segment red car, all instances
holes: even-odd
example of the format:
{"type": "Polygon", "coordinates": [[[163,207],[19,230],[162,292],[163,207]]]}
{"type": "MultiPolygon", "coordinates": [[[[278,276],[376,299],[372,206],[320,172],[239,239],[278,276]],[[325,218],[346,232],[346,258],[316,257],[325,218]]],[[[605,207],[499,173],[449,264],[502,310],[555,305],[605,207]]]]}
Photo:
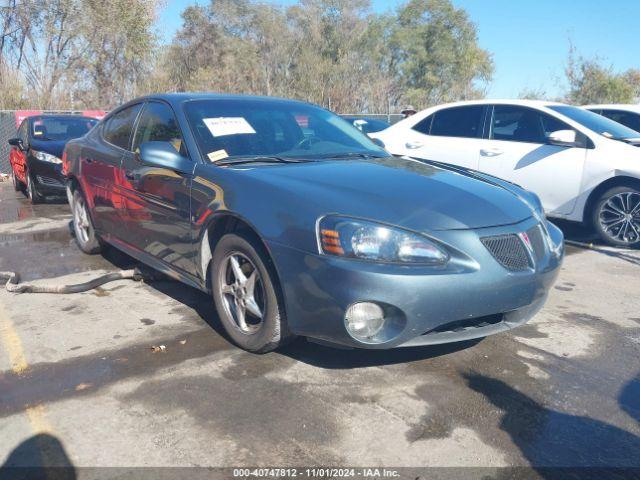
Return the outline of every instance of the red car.
{"type": "Polygon", "coordinates": [[[65,185],[62,173],[62,154],[67,141],[85,135],[98,121],[93,118],[70,115],[39,115],[26,118],[21,124],[16,137],[9,140],[11,146],[10,159],[13,182],[15,190],[24,192],[33,204],[43,201],[46,196],[53,195],[59,196],[65,194],[65,185]]]}

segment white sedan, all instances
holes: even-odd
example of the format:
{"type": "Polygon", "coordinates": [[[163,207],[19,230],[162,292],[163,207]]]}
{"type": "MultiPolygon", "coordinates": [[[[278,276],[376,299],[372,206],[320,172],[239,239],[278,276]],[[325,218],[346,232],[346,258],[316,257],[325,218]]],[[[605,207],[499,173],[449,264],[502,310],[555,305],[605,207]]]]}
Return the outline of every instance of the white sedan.
{"type": "Polygon", "coordinates": [[[538,194],[548,216],[591,224],[606,243],[619,246],[640,246],[640,147],[640,134],[614,121],[584,109],[559,103],[522,100],[485,100],[454,103],[430,108],[370,136],[380,140],[391,154],[446,163],[484,172],[520,185],[538,194]]]}
{"type": "Polygon", "coordinates": [[[602,104],[600,105],[592,105],[582,106],[586,109],[615,121],[632,129],[640,132],[640,105],[632,104],[602,104]]]}

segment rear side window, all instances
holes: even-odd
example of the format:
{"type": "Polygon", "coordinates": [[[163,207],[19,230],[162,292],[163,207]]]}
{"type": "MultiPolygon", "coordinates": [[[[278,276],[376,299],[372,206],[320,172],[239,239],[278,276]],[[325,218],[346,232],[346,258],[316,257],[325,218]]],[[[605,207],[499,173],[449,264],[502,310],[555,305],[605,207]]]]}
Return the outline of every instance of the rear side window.
{"type": "Polygon", "coordinates": [[[132,151],[137,151],[142,143],[153,141],[159,141],[171,143],[176,150],[186,157],[186,150],[183,143],[183,139],[181,131],[172,109],[167,104],[156,102],[150,102],[145,107],[140,117],[133,143],[132,151]]]}
{"type": "Polygon", "coordinates": [[[108,142],[123,149],[129,149],[129,145],[134,123],[137,115],[141,108],[141,104],[137,104],[124,109],[118,112],[108,119],[104,127],[103,134],[104,139],[108,142]]]}
{"type": "Polygon", "coordinates": [[[461,137],[466,138],[480,138],[482,135],[482,130],[484,110],[484,106],[480,105],[471,105],[473,106],[456,107],[438,111],[434,114],[429,134],[433,136],[461,137]]]}
{"type": "Polygon", "coordinates": [[[630,112],[615,110],[602,110],[602,115],[627,127],[640,132],[640,114],[630,112]]]}
{"type": "Polygon", "coordinates": [[[413,126],[412,129],[426,135],[430,135],[431,127],[434,115],[430,115],[413,126]]]}

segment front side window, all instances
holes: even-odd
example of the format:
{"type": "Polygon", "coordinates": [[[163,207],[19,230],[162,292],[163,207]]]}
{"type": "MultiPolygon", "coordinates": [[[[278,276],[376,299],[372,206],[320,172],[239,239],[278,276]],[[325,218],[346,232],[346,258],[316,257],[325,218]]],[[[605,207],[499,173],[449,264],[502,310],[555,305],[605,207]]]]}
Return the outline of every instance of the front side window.
{"type": "Polygon", "coordinates": [[[23,143],[23,144],[27,145],[28,143],[28,128],[29,120],[24,120],[20,126],[17,133],[17,137],[21,139],[23,143]]]}
{"type": "Polygon", "coordinates": [[[624,111],[616,110],[602,110],[601,114],[608,118],[612,120],[636,131],[640,132],[640,113],[636,113],[624,111]]]}
{"type": "Polygon", "coordinates": [[[525,107],[505,105],[495,105],[491,123],[490,138],[496,140],[514,141],[519,142],[542,144],[548,143],[549,136],[554,132],[562,130],[572,130],[576,132],[576,137],[579,143],[586,143],[586,137],[566,123],[559,119],[540,111],[525,107]]]}
{"type": "Polygon", "coordinates": [[[430,135],[435,136],[460,137],[469,138],[480,138],[482,135],[482,130],[484,111],[484,106],[480,105],[471,105],[473,106],[455,107],[438,111],[433,115],[433,119],[431,124],[430,135]]]}
{"type": "Polygon", "coordinates": [[[167,104],[156,102],[150,102],[145,107],[140,117],[132,147],[132,151],[137,151],[142,143],[153,141],[159,141],[171,143],[176,150],[186,157],[186,150],[184,146],[182,134],[172,109],[167,104]]]}
{"type": "Polygon", "coordinates": [[[382,157],[388,155],[384,150],[374,144],[367,136],[335,114],[311,105],[282,101],[270,101],[246,99],[211,99],[190,101],[185,104],[185,113],[203,156],[213,162],[226,158],[256,156],[300,157],[315,159],[363,154],[382,157]]]}
{"type": "Polygon", "coordinates": [[[114,145],[123,149],[129,149],[129,145],[134,123],[137,116],[141,108],[142,104],[137,104],[126,108],[116,113],[107,120],[103,132],[103,136],[106,141],[114,145]]]}

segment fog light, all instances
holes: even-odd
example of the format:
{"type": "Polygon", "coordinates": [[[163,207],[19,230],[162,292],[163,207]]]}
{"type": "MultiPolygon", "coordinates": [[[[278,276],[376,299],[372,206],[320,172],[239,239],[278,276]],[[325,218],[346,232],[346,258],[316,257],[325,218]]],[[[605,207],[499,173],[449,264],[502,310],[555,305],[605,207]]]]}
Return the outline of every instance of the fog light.
{"type": "Polygon", "coordinates": [[[383,327],[385,322],[384,313],[383,309],[377,304],[369,302],[362,302],[351,305],[347,310],[345,316],[345,322],[348,332],[355,338],[359,340],[368,340],[378,334],[383,327]]]}

